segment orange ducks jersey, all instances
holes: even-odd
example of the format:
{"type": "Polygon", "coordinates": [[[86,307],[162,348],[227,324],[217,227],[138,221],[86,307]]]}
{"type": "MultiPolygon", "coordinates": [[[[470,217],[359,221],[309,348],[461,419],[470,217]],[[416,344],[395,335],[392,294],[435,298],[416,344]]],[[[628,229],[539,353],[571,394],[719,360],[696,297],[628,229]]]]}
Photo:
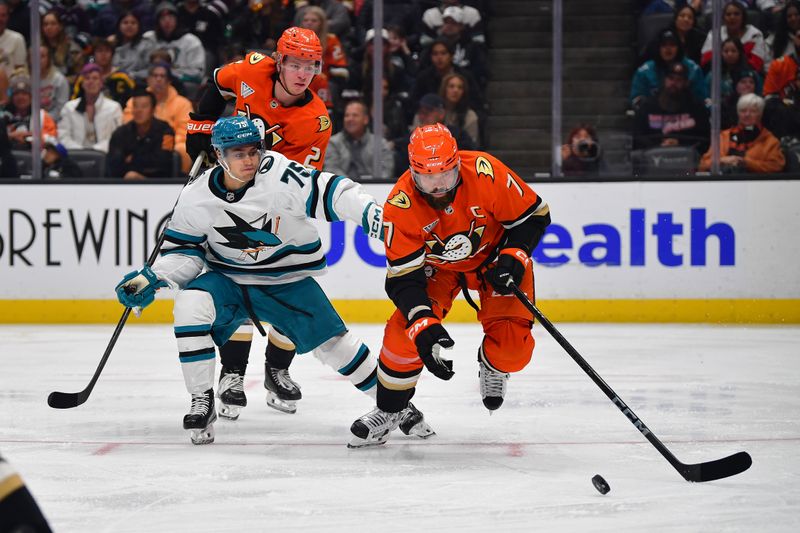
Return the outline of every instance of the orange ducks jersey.
{"type": "Polygon", "coordinates": [[[275,60],[257,52],[251,52],[242,60],[231,63],[217,69],[214,74],[214,81],[222,96],[235,98],[236,114],[246,116],[254,122],[263,135],[268,132],[265,140],[272,149],[304,165],[321,170],[331,133],[331,121],[324,102],[312,90],[307,90],[303,98],[292,106],[285,107],[274,97],[274,89],[278,75],[275,60]]]}
{"type": "Polygon", "coordinates": [[[430,207],[416,187],[409,170],[400,177],[384,206],[385,244],[389,277],[402,276],[423,266],[427,263],[443,269],[461,272],[473,271],[492,259],[506,229],[510,229],[534,216],[545,216],[549,211],[548,207],[527,184],[504,164],[488,153],[476,151],[458,151],[461,161],[460,174],[461,180],[451,206],[440,212],[430,207]]]}

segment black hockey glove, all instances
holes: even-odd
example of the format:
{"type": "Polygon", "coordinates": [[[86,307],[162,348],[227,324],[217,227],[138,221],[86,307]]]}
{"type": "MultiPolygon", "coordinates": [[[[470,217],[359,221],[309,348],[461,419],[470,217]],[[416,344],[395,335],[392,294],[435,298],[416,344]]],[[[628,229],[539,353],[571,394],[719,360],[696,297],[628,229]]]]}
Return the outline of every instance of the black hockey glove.
{"type": "Polygon", "coordinates": [[[420,358],[427,369],[434,375],[443,380],[450,380],[454,374],[452,361],[441,357],[439,353],[441,348],[449,349],[453,347],[454,342],[442,325],[440,321],[432,312],[427,312],[425,316],[419,317],[406,327],[406,334],[415,344],[420,358]]]}
{"type": "Polygon", "coordinates": [[[509,286],[512,282],[516,285],[519,286],[523,278],[530,260],[527,255],[522,249],[516,248],[506,248],[501,251],[494,268],[488,270],[486,274],[487,279],[497,293],[504,295],[512,294],[509,286]]]}
{"type": "Polygon", "coordinates": [[[206,115],[190,112],[189,115],[190,120],[187,125],[186,150],[191,160],[194,161],[201,152],[205,152],[209,163],[216,162],[216,157],[211,142],[211,137],[212,129],[216,119],[210,115],[206,115]]]}

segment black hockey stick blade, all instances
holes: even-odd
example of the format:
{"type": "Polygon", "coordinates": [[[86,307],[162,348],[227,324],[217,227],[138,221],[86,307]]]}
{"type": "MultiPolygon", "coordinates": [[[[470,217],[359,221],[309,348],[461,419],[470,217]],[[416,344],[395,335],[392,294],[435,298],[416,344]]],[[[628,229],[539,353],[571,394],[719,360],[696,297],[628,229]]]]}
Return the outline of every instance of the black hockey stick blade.
{"type": "Polygon", "coordinates": [[[84,394],[83,391],[78,393],[69,393],[54,391],[49,394],[47,400],[48,405],[52,408],[61,409],[67,409],[76,407],[84,403],[88,398],[88,394],[84,394]]]}
{"type": "Polygon", "coordinates": [[[703,482],[726,478],[736,475],[745,471],[752,465],[752,457],[746,452],[739,452],[724,458],[699,464],[687,465],[683,465],[679,470],[682,475],[687,481],[694,482],[703,482]]]}

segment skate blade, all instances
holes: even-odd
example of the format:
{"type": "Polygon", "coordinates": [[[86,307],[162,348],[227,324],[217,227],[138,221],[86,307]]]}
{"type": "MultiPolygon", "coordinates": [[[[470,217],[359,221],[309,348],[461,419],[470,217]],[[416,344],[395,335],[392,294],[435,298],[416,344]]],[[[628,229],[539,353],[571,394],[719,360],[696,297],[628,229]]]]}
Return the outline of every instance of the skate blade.
{"type": "Polygon", "coordinates": [[[268,406],[279,411],[289,414],[294,414],[297,410],[297,400],[283,400],[279,398],[272,393],[268,391],[267,396],[266,402],[268,406]]]}
{"type": "Polygon", "coordinates": [[[383,445],[387,442],[387,438],[385,437],[381,439],[366,440],[355,436],[353,436],[350,441],[346,444],[349,449],[358,449],[383,445]]]}
{"type": "Polygon", "coordinates": [[[229,405],[224,404],[220,404],[220,407],[218,411],[219,416],[225,419],[233,421],[238,419],[240,415],[241,406],[229,405]]]}
{"type": "Polygon", "coordinates": [[[403,431],[406,435],[413,436],[417,437],[421,439],[426,439],[436,435],[435,431],[426,423],[424,421],[417,424],[410,428],[407,432],[403,431]]]}
{"type": "Polygon", "coordinates": [[[199,429],[193,429],[189,430],[191,442],[195,445],[203,445],[213,443],[215,438],[213,425],[210,425],[205,428],[199,429]]]}

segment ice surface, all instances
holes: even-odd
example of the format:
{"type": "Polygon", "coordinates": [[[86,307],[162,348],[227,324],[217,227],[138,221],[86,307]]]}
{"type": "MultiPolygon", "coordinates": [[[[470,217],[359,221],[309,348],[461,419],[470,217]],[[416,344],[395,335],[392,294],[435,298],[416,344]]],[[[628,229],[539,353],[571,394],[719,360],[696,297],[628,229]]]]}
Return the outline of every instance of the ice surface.
{"type": "MultiPolygon", "coordinates": [[[[707,462],[745,449],[753,456],[753,468],[737,477],[703,484],[686,483],[543,330],[536,326],[537,347],[531,365],[511,378],[505,405],[491,416],[483,407],[478,392],[476,350],[481,338],[480,326],[451,324],[456,375],[447,383],[424,374],[414,400],[438,434],[425,442],[397,433],[381,449],[347,450],[350,422],[372,408],[371,401],[309,354],[297,357],[292,372],[305,394],[296,415],[282,414],[264,405],[262,339],[255,341],[245,386],[250,404],[237,422],[218,420],[214,445],[193,447],[180,423],[189,406],[170,326],[127,326],[90,399],[78,408],[60,411],[46,406],[49,391],[77,392],[88,383],[112,332],[113,326],[0,326],[0,453],[21,473],[57,532],[340,531],[679,531],[800,531],[800,328],[657,325],[602,325],[564,324],[556,326],[682,462],[707,462]],[[609,482],[612,491],[604,497],[593,488],[590,477],[599,473],[609,482]]],[[[382,326],[350,325],[377,352],[382,326]]]]}

